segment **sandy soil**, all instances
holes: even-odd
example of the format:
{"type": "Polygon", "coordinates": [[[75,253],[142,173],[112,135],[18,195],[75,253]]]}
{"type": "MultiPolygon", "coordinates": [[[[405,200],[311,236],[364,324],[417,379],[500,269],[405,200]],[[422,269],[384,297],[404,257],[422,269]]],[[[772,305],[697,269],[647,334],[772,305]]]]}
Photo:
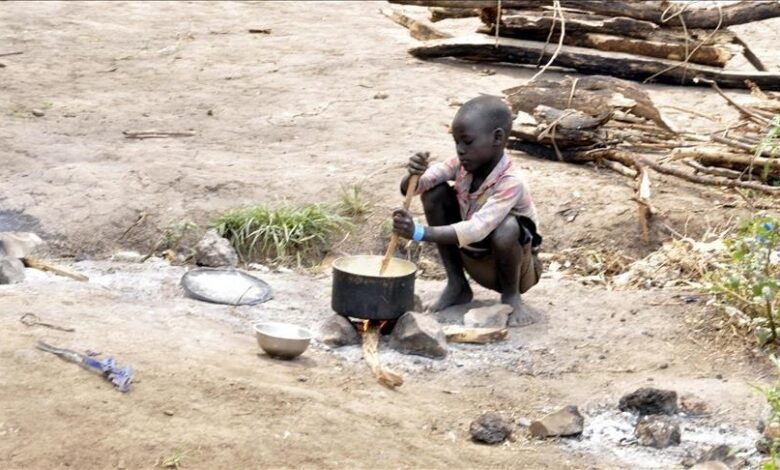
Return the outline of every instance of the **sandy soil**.
{"type": "MultiPolygon", "coordinates": [[[[730,434],[715,432],[708,442],[690,443],[686,449],[728,442],[736,436],[755,439],[754,422],[761,413],[763,399],[747,385],[764,381],[763,373],[744,354],[723,352],[703,338],[690,338],[689,318],[699,309],[686,307],[677,292],[606,292],[585,288],[574,282],[545,280],[527,299],[547,313],[544,323],[512,331],[510,342],[487,346],[452,346],[447,360],[438,361],[397,354],[382,345],[382,360],[407,377],[399,392],[389,392],[374,381],[355,347],[332,351],[317,343],[296,362],[274,361],[260,352],[251,333],[252,320],[283,320],[314,327],[329,315],[329,276],[305,278],[295,274],[260,274],[274,287],[275,299],[263,305],[236,309],[183,298],[177,285],[183,270],[160,261],[145,265],[86,261],[73,266],[92,277],[87,285],[32,271],[26,285],[0,286],[4,313],[0,318],[4,339],[0,348],[0,460],[2,468],[145,468],[183,451],[185,468],[366,468],[378,465],[411,468],[675,468],[683,458],[683,448],[664,452],[620,446],[617,438],[590,427],[605,409],[614,409],[621,394],[650,385],[698,395],[713,408],[710,419],[684,419],[692,432],[726,426],[730,434]],[[485,410],[497,410],[513,418],[536,418],[567,404],[577,404],[586,415],[591,439],[566,445],[528,440],[520,427],[515,442],[492,448],[468,442],[468,423],[485,410]],[[37,338],[59,346],[99,351],[135,368],[138,379],[130,393],[122,395],[98,377],[34,348],[37,338]],[[23,325],[17,320],[24,312],[34,312],[44,321],[77,329],[73,334],[23,325]]],[[[417,290],[425,297],[433,296],[439,284],[422,281],[417,290]]],[[[459,322],[462,309],[441,313],[443,323],[459,322]]],[[[495,297],[479,290],[478,303],[495,302],[495,297]]]]}
{"type": "MultiPolygon", "coordinates": [[[[395,394],[375,384],[355,348],[331,352],[317,343],[297,362],[278,362],[259,355],[248,322],[259,319],[286,320],[313,327],[329,314],[329,275],[261,274],[276,289],[276,299],[259,307],[231,309],[182,298],[177,283],[184,269],[156,261],[144,265],[85,260],[73,266],[91,275],[88,285],[33,273],[26,284],[1,288],[3,340],[0,344],[0,468],[149,468],[181,452],[185,468],[360,468],[382,466],[417,468],[671,468],[679,463],[683,450],[652,452],[625,446],[592,426],[582,441],[565,443],[528,441],[520,428],[517,441],[495,448],[468,443],[468,423],[484,410],[498,410],[514,418],[535,418],[566,404],[579,404],[589,423],[597,423],[624,393],[648,383],[702,396],[716,413],[685,424],[693,429],[726,428],[711,439],[752,438],[763,400],[749,385],[769,380],[763,362],[692,331],[690,322],[705,314],[700,303],[684,304],[679,292],[607,291],[547,278],[528,298],[547,313],[545,323],[512,332],[510,343],[481,348],[454,347],[446,361],[431,361],[384,352],[382,358],[407,375],[407,383],[395,394]],[[138,380],[132,392],[123,396],[98,378],[33,348],[39,337],[64,346],[101,351],[136,367],[138,380]],[[74,334],[21,325],[17,319],[28,311],[44,320],[77,328],[74,334]]],[[[415,150],[425,149],[442,159],[453,151],[446,128],[456,108],[450,105],[482,93],[496,94],[532,74],[526,70],[497,65],[492,76],[471,65],[447,61],[424,63],[407,56],[408,33],[376,12],[383,2],[113,3],[3,2],[0,15],[2,51],[23,50],[25,54],[1,58],[0,131],[0,230],[31,228],[48,238],[54,255],[102,258],[119,248],[150,249],[165,226],[187,218],[204,225],[222,210],[247,203],[336,202],[340,185],[364,182],[377,209],[360,232],[377,235],[390,209],[398,204],[399,165],[415,150]],[[196,137],[137,141],[123,138],[122,130],[195,130],[196,137]],[[271,34],[248,34],[248,28],[271,28],[271,34]],[[120,239],[142,213],[144,221],[120,239]]],[[[658,187],[654,201],[662,210],[651,247],[640,244],[631,184],[606,171],[514,156],[529,176],[540,211],[548,252],[576,246],[619,248],[635,255],[650,250],[668,235],[663,224],[697,236],[744,212],[736,195],[675,183],[658,187]],[[580,215],[570,224],[559,211],[574,206],[580,215]]],[[[696,107],[727,120],[735,115],[707,90],[656,86],[649,88],[657,103],[696,107]]],[[[780,23],[771,20],[744,32],[773,69],[780,67],[775,49],[780,23]]],[[[381,249],[375,236],[353,237],[339,247],[350,254],[381,249]]],[[[679,127],[703,127],[702,119],[671,112],[668,118],[679,127]]],[[[419,292],[430,298],[441,284],[422,281],[419,292]]],[[[457,322],[462,310],[443,313],[443,322],[457,322]]],[[[481,291],[480,301],[494,300],[481,291]]]]}
{"type": "MultiPolygon", "coordinates": [[[[376,12],[383,2],[324,3],[310,6],[293,3],[74,3],[5,3],[0,15],[4,48],[25,53],[3,59],[4,92],[0,98],[0,139],[6,157],[0,172],[2,209],[21,211],[40,220],[41,230],[59,242],[60,254],[104,254],[119,245],[148,249],[166,226],[186,218],[205,224],[224,209],[249,203],[336,202],[340,186],[364,182],[379,210],[367,232],[377,234],[388,210],[398,205],[397,183],[403,171],[388,170],[365,182],[365,177],[386,166],[401,165],[414,150],[430,150],[439,159],[454,151],[446,129],[456,109],[449,104],[483,93],[497,94],[531,75],[531,70],[494,66],[495,75],[480,74],[481,67],[448,61],[425,63],[409,57],[405,50],[415,42],[404,30],[376,12]],[[151,129],[197,131],[196,137],[137,141],[124,138],[121,131],[151,129]],[[119,238],[142,213],[147,217],[123,239],[119,238]],[[248,28],[271,28],[271,34],[248,34],[248,28]],[[33,117],[32,108],[46,112],[44,117],[33,117]]],[[[581,245],[605,244],[637,254],[650,248],[640,245],[630,183],[608,172],[518,157],[520,164],[528,171],[550,250],[581,245]],[[578,209],[579,217],[570,225],[560,213],[563,206],[578,209]]],[[[702,188],[675,185],[657,190],[655,200],[669,226],[695,235],[731,217],[733,210],[711,211],[713,206],[740,199],[702,188]]],[[[735,115],[717,96],[699,88],[649,87],[658,104],[685,104],[728,119],[735,115]]],[[[756,52],[774,61],[771,21],[759,30],[756,52]]],[[[678,127],[694,128],[703,124],[700,117],[671,112],[667,118],[678,127]]],[[[343,246],[345,251],[361,252],[372,245],[359,242],[343,246]]],[[[669,234],[660,222],[655,228],[655,244],[669,234]]]]}

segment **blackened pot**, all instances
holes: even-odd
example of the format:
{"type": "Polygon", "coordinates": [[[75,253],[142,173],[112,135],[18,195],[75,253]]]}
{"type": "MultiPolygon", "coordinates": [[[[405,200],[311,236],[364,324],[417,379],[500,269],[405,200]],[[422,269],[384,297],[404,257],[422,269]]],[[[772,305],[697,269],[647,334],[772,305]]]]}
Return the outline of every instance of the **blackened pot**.
{"type": "Polygon", "coordinates": [[[393,320],[414,309],[414,291],[416,268],[414,263],[396,258],[392,259],[384,275],[380,277],[379,270],[383,256],[361,255],[340,258],[333,262],[332,308],[335,312],[343,316],[369,320],[393,320]]]}

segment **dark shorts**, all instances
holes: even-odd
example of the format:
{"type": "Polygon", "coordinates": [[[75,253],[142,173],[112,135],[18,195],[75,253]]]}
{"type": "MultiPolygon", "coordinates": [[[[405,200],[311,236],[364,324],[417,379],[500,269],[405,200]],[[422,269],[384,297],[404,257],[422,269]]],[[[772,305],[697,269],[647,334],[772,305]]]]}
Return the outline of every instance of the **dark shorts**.
{"type": "MultiPolygon", "coordinates": [[[[528,218],[523,216],[515,216],[520,229],[519,239],[518,240],[521,245],[525,245],[530,243],[533,251],[537,251],[542,242],[542,238],[536,231],[535,223],[528,218]]],[[[492,250],[492,244],[490,240],[490,235],[488,237],[478,242],[469,245],[460,249],[462,253],[472,258],[478,259],[483,258],[491,254],[492,250]]]]}

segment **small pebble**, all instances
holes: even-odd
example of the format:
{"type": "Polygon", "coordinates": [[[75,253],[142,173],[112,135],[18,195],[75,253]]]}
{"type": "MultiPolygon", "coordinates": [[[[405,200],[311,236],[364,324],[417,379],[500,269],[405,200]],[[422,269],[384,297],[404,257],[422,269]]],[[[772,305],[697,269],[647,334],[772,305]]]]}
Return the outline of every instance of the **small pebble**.
{"type": "Polygon", "coordinates": [[[41,117],[45,116],[45,112],[39,109],[32,109],[31,112],[32,115],[36,117],[41,117]]]}
{"type": "Polygon", "coordinates": [[[389,94],[383,92],[379,92],[375,94],[373,98],[376,99],[384,99],[388,98],[389,94]]]}
{"type": "Polygon", "coordinates": [[[170,410],[164,410],[163,413],[168,416],[174,416],[174,412],[170,410]]]}
{"type": "Polygon", "coordinates": [[[306,382],[308,381],[308,377],[304,376],[299,376],[297,379],[298,382],[306,382]]]}
{"type": "Polygon", "coordinates": [[[668,363],[661,363],[663,364],[659,365],[659,369],[666,369],[670,366],[669,365],[668,363]]]}

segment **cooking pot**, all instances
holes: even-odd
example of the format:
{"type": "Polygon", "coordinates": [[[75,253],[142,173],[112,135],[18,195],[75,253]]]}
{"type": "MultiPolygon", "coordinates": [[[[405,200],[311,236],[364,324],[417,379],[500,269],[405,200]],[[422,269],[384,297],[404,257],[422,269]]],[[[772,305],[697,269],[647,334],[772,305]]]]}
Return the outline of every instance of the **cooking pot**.
{"type": "Polygon", "coordinates": [[[415,276],[417,269],[414,263],[393,257],[384,273],[380,277],[379,272],[383,257],[372,255],[359,255],[339,258],[333,264],[332,309],[337,313],[343,316],[369,320],[393,320],[414,309],[414,294],[415,276]]]}

